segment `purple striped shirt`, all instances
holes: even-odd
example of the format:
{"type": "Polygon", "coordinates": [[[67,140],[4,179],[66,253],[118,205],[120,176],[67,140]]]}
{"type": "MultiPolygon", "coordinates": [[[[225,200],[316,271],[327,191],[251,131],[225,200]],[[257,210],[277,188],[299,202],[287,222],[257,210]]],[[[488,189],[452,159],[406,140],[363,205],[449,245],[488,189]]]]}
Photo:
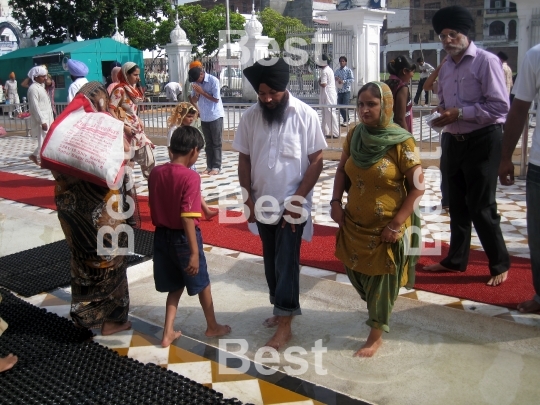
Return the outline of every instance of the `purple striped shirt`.
{"type": "Polygon", "coordinates": [[[446,109],[455,107],[463,109],[463,119],[445,126],[444,131],[456,134],[465,134],[493,124],[504,123],[509,109],[509,99],[506,88],[506,84],[501,62],[497,56],[479,48],[471,41],[461,60],[456,64],[451,57],[447,55],[447,61],[441,68],[439,75],[439,86],[438,95],[440,102],[440,106],[446,109]]]}

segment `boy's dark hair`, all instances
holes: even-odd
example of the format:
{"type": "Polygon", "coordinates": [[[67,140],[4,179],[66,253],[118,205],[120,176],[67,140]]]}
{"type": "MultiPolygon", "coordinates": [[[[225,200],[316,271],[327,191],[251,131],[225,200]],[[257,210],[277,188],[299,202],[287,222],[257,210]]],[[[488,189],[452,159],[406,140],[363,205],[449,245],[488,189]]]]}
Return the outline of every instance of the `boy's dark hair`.
{"type": "Polygon", "coordinates": [[[347,60],[346,56],[340,56],[339,61],[340,63],[343,59],[346,63],[347,61],[347,60]]]}
{"type": "Polygon", "coordinates": [[[189,126],[179,126],[173,133],[171,139],[170,145],[170,149],[173,154],[178,154],[184,156],[188,154],[195,147],[199,152],[204,146],[204,140],[200,132],[197,128],[189,126]]]}
{"type": "Polygon", "coordinates": [[[419,57],[418,59],[417,57],[417,62],[419,63],[424,62],[424,58],[423,57],[419,57]]]}
{"type": "Polygon", "coordinates": [[[508,55],[505,53],[501,51],[497,53],[497,56],[503,61],[507,61],[508,59],[508,55]]]}

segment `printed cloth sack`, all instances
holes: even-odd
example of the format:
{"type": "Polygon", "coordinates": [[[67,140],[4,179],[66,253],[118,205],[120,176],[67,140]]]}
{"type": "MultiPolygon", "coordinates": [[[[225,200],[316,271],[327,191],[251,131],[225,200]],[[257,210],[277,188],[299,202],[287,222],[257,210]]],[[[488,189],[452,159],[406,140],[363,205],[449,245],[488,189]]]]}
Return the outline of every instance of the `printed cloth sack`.
{"type": "Polygon", "coordinates": [[[46,136],[41,151],[41,157],[42,167],[70,175],[101,186],[117,189],[122,182],[124,172],[123,167],[125,162],[124,151],[124,123],[109,114],[95,111],[94,107],[85,95],[79,93],[62,113],[56,118],[46,136]]]}

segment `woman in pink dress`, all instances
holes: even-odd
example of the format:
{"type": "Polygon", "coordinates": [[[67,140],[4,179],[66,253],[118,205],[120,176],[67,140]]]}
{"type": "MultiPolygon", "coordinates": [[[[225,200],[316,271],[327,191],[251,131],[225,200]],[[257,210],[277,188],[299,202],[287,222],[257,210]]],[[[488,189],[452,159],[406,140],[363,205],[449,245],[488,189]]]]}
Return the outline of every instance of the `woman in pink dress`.
{"type": "Polygon", "coordinates": [[[408,56],[400,55],[388,63],[387,68],[391,75],[385,83],[390,87],[394,100],[394,122],[403,128],[412,133],[412,101],[408,86],[416,70],[416,65],[408,56]]]}

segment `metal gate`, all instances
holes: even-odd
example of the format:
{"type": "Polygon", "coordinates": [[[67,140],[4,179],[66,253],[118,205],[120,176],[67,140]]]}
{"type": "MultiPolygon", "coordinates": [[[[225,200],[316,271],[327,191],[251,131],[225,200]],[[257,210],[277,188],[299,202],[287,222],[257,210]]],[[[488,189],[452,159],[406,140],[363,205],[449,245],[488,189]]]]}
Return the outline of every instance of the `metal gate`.
{"type": "Polygon", "coordinates": [[[201,61],[204,67],[205,72],[209,73],[219,79],[220,83],[220,93],[222,97],[242,97],[242,71],[239,60],[237,64],[229,66],[220,64],[220,59],[219,55],[209,57],[203,57],[201,61]]]}
{"type": "MultiPolygon", "coordinates": [[[[298,38],[305,41],[306,45],[299,45],[295,40],[293,46],[297,49],[305,51],[308,57],[306,62],[300,66],[290,65],[290,73],[289,90],[294,96],[304,100],[309,99],[318,99],[319,95],[319,84],[318,86],[319,73],[316,63],[324,53],[328,56],[330,60],[329,66],[334,70],[339,67],[339,57],[345,56],[350,64],[352,62],[353,40],[353,31],[343,29],[341,22],[335,24],[314,26],[306,31],[300,32],[290,29],[287,33],[287,39],[298,38]]],[[[285,51],[284,56],[294,57],[294,54],[287,54],[285,51]]]]}

